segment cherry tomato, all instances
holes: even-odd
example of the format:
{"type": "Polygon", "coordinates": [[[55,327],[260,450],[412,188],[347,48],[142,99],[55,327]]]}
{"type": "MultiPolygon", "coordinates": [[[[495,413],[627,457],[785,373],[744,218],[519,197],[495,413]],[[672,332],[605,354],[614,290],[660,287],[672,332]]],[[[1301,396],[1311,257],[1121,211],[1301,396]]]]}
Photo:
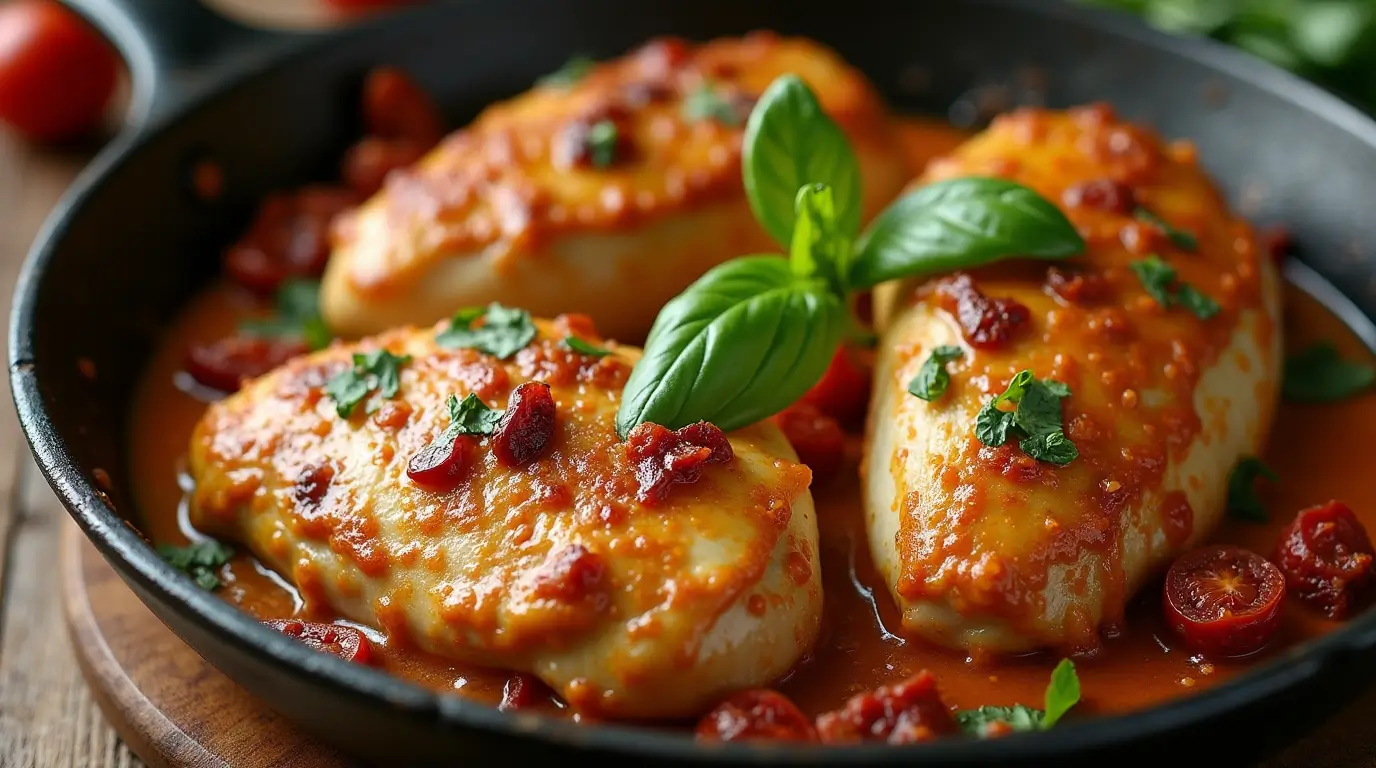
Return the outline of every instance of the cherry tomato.
{"type": "Polygon", "coordinates": [[[852,696],[841,709],[820,715],[815,723],[821,742],[836,744],[877,741],[893,744],[904,744],[931,741],[943,735],[957,733],[960,729],[940,695],[935,678],[927,669],[899,683],[852,696]]]}
{"type": "Polygon", "coordinates": [[[843,345],[836,353],[830,365],[820,381],[800,399],[804,402],[812,404],[824,413],[845,424],[858,424],[863,418],[867,407],[871,389],[872,365],[869,352],[843,345]]]}
{"type": "Polygon", "coordinates": [[[345,660],[362,664],[369,664],[373,660],[374,654],[371,644],[362,633],[351,627],[325,623],[309,622],[292,619],[265,620],[262,623],[317,650],[331,653],[345,660]]]}
{"type": "Polygon", "coordinates": [[[60,141],[86,134],[100,123],[115,89],[120,59],[108,43],[79,17],[52,0],[19,0],[0,6],[0,119],[35,141],[60,141]]]}
{"type": "Polygon", "coordinates": [[[1212,545],[1193,550],[1176,559],[1166,577],[1163,602],[1167,621],[1188,645],[1207,654],[1241,656],[1260,650],[1277,629],[1286,588],[1286,581],[1279,568],[1256,553],[1234,546],[1212,545]]]}
{"type": "Polygon", "coordinates": [[[816,485],[824,483],[836,475],[844,459],[845,453],[845,434],[835,419],[823,413],[811,403],[798,402],[775,416],[776,422],[799,456],[799,461],[811,468],[816,485]]]}
{"type": "Polygon", "coordinates": [[[435,488],[445,488],[450,486],[469,462],[469,458],[476,449],[476,442],[468,435],[460,435],[450,441],[438,437],[410,458],[407,467],[407,475],[414,483],[435,488]]]}
{"type": "Polygon", "coordinates": [[[1345,618],[1363,606],[1371,598],[1376,581],[1373,565],[1376,553],[1366,530],[1349,507],[1341,502],[1331,501],[1325,504],[1302,510],[1279,540],[1274,558],[1284,575],[1292,593],[1301,600],[1322,610],[1332,619],[1345,618]]]}
{"type": "Polygon", "coordinates": [[[696,730],[697,739],[713,741],[770,740],[805,741],[817,741],[817,736],[813,724],[787,697],[775,691],[762,689],[742,691],[725,700],[700,720],[696,730]]]}
{"type": "Polygon", "coordinates": [[[235,336],[220,340],[208,345],[194,345],[189,349],[185,370],[197,381],[206,386],[226,392],[238,391],[243,380],[260,376],[293,358],[310,350],[303,341],[295,339],[269,339],[235,336]]]}

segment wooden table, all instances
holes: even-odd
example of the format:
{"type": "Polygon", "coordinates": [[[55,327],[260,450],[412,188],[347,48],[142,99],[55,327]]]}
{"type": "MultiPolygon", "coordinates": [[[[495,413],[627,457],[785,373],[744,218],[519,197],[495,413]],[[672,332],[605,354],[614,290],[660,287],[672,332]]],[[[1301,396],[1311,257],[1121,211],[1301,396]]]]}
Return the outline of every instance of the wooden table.
{"type": "MultiPolygon", "coordinates": [[[[144,765],[116,736],[95,705],[72,657],[62,616],[56,565],[59,532],[71,522],[33,464],[15,417],[8,387],[3,388],[0,405],[0,768],[127,768],[144,765]]],[[[94,146],[62,150],[39,150],[0,131],[0,317],[8,324],[10,296],[23,258],[40,224],[69,182],[95,150],[94,146]]],[[[1310,768],[1376,766],[1376,693],[1375,689],[1325,725],[1268,763],[1264,768],[1310,768]]],[[[260,0],[220,0],[240,6],[260,0]]]]}

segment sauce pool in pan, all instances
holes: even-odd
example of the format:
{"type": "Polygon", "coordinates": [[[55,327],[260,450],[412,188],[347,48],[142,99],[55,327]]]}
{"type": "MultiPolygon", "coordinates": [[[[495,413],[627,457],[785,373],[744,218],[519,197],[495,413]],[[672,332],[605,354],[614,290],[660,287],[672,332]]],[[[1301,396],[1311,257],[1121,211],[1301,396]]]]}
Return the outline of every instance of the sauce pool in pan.
{"type": "MultiPolygon", "coordinates": [[[[839,707],[849,697],[928,669],[937,676],[945,702],[963,708],[1020,703],[1038,705],[1057,657],[1045,653],[991,662],[895,635],[898,617],[887,590],[871,564],[866,544],[858,475],[859,437],[850,436],[845,465],[832,481],[813,486],[820,532],[825,602],[823,628],[816,647],[777,687],[810,716],[839,707]]],[[[194,300],[162,342],[139,387],[134,405],[131,459],[142,529],[155,543],[180,545],[197,536],[186,519],[183,465],[189,437],[206,404],[183,369],[187,346],[231,335],[240,321],[258,312],[256,301],[223,284],[194,300]]],[[[1206,662],[1179,643],[1162,618],[1159,579],[1130,607],[1122,635],[1107,639],[1096,657],[1075,659],[1084,694],[1079,710],[1083,714],[1118,712],[1151,706],[1221,683],[1290,646],[1342,626],[1297,600],[1286,601],[1279,631],[1264,649],[1251,657],[1225,662],[1206,662]]],[[[1269,554],[1297,511],[1336,498],[1348,503],[1368,529],[1376,529],[1376,485],[1369,482],[1350,446],[1333,435],[1376,432],[1376,397],[1369,394],[1330,404],[1282,404],[1264,458],[1285,480],[1265,487],[1264,499],[1271,521],[1261,524],[1228,519],[1212,540],[1269,554]]],[[[380,633],[361,627],[374,644],[374,662],[391,673],[435,689],[454,691],[494,704],[502,701],[552,713],[565,707],[537,685],[506,672],[458,664],[409,649],[389,647],[380,633]]],[[[220,597],[262,620],[295,617],[301,603],[291,585],[242,553],[223,570],[220,597]]],[[[1348,359],[1370,361],[1373,357],[1352,331],[1315,299],[1289,284],[1285,292],[1285,340],[1290,351],[1327,339],[1348,359]]],[[[902,143],[914,173],[961,142],[966,134],[936,122],[910,119],[902,124],[902,143]]],[[[301,616],[319,622],[333,616],[301,616]]]]}

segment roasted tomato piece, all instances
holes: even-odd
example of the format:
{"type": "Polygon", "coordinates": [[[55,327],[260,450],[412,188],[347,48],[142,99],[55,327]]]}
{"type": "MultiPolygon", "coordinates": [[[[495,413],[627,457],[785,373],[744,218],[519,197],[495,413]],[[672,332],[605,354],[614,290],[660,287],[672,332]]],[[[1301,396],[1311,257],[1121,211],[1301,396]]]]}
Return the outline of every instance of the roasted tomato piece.
{"type": "Polygon", "coordinates": [[[1163,602],[1167,621],[1175,632],[1191,647],[1207,654],[1237,656],[1253,653],[1264,646],[1278,626],[1287,582],[1279,568],[1256,553],[1235,546],[1211,545],[1191,551],[1176,559],[1166,577],[1163,602]]]}
{"type": "Polygon", "coordinates": [[[258,377],[299,355],[310,351],[305,342],[295,339],[270,339],[234,336],[206,345],[197,344],[190,347],[186,362],[186,371],[198,382],[206,386],[226,392],[237,391],[244,380],[258,377]]]}
{"type": "Polygon", "coordinates": [[[265,620],[262,623],[290,637],[297,639],[315,649],[333,654],[348,661],[364,664],[371,664],[374,654],[371,644],[363,634],[354,628],[326,623],[309,622],[292,619],[265,620]]]}
{"type": "Polygon", "coordinates": [[[804,402],[816,406],[819,410],[844,424],[851,425],[857,424],[863,419],[869,400],[872,376],[872,361],[867,351],[843,345],[837,352],[821,380],[800,399],[804,402]]]}
{"type": "Polygon", "coordinates": [[[1302,510],[1279,540],[1274,559],[1285,576],[1289,589],[1297,598],[1320,609],[1333,619],[1346,618],[1366,604],[1371,596],[1376,579],[1373,575],[1373,560],[1376,554],[1365,528],[1348,506],[1337,500],[1302,510]]]}
{"type": "Polygon", "coordinates": [[[453,485],[463,470],[470,462],[470,458],[476,449],[476,443],[472,437],[465,435],[459,435],[450,440],[441,435],[412,456],[407,465],[407,475],[415,483],[433,488],[446,488],[453,485]]]}
{"type": "Polygon", "coordinates": [[[897,685],[879,687],[874,691],[851,697],[841,709],[818,716],[816,726],[819,737],[824,743],[847,743],[874,741],[901,744],[930,741],[944,735],[960,732],[949,707],[940,698],[935,676],[924,670],[897,685]]]}
{"type": "Polygon", "coordinates": [[[782,741],[817,741],[817,735],[813,725],[791,700],[776,691],[762,689],[741,691],[722,702],[699,721],[696,730],[697,739],[713,741],[769,740],[782,741]]]}
{"type": "Polygon", "coordinates": [[[800,462],[808,466],[812,471],[815,483],[821,484],[836,476],[845,457],[845,433],[834,418],[823,413],[814,405],[800,401],[775,416],[776,422],[799,456],[800,462]]]}
{"type": "Polygon", "coordinates": [[[699,422],[672,431],[658,424],[647,422],[635,426],[626,437],[627,458],[634,466],[639,489],[637,498],[644,504],[654,504],[665,499],[674,485],[696,482],[707,465],[730,463],[735,454],[724,433],[714,425],[706,422],[699,422]]]}
{"type": "Polygon", "coordinates": [[[501,461],[508,466],[521,466],[531,461],[541,453],[554,434],[556,419],[556,405],[549,386],[542,382],[531,381],[521,384],[513,391],[507,408],[494,432],[492,444],[494,452],[501,461]]]}

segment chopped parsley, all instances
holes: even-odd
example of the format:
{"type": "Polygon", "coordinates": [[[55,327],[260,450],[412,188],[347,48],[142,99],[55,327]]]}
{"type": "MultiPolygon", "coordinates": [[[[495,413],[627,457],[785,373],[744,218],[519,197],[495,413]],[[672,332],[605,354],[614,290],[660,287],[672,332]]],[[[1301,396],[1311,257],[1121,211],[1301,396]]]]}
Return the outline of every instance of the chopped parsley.
{"type": "Polygon", "coordinates": [[[1143,222],[1158,228],[1164,232],[1169,240],[1177,247],[1188,252],[1195,252],[1198,247],[1198,240],[1193,234],[1176,228],[1154,213],[1144,207],[1138,206],[1134,212],[1135,218],[1143,222]]]}
{"type": "MultiPolygon", "coordinates": [[[[325,386],[325,392],[336,402],[336,409],[341,418],[348,418],[356,405],[366,399],[375,389],[383,399],[394,397],[400,389],[399,374],[400,368],[411,361],[410,355],[397,356],[383,349],[353,355],[352,367],[333,376],[325,386]]],[[[367,409],[370,414],[377,407],[371,403],[367,409]]]]}
{"type": "Polygon", "coordinates": [[[1229,475],[1227,490],[1227,508],[1231,517],[1254,522],[1265,522],[1270,520],[1265,508],[1256,493],[1255,484],[1258,478],[1263,477],[1273,482],[1279,481],[1279,476],[1260,459],[1254,456],[1245,456],[1239,460],[1229,475]]]}
{"type": "Polygon", "coordinates": [[[461,435],[487,435],[492,434],[503,415],[503,411],[492,409],[474,394],[470,393],[461,401],[451,393],[446,402],[450,417],[450,424],[438,439],[451,441],[461,435]]]}
{"type": "Polygon", "coordinates": [[[611,350],[594,345],[580,338],[571,335],[565,337],[562,341],[563,346],[575,352],[588,356],[600,358],[611,354],[611,350]]]}
{"type": "Polygon", "coordinates": [[[461,310],[453,316],[448,327],[436,337],[436,344],[449,348],[474,348],[503,360],[510,357],[530,343],[538,333],[528,312],[521,309],[509,308],[494,302],[484,310],[480,308],[468,308],[461,310]],[[484,322],[475,329],[474,324],[479,318],[484,322]]]}
{"type": "Polygon", "coordinates": [[[275,296],[275,311],[272,317],[245,321],[239,325],[240,332],[250,336],[274,338],[300,338],[313,350],[324,349],[334,338],[321,317],[318,303],[319,281],[300,279],[291,279],[282,283],[275,296]]]}
{"type": "Polygon", "coordinates": [[[1217,314],[1221,308],[1217,302],[1188,284],[1177,280],[1176,270],[1157,256],[1153,255],[1144,259],[1133,262],[1129,265],[1149,295],[1159,304],[1167,309],[1177,306],[1183,306],[1201,320],[1206,320],[1217,314]]]}
{"type": "Polygon", "coordinates": [[[956,721],[969,734],[983,737],[990,725],[997,723],[1007,724],[1014,732],[1038,731],[1050,729],[1072,708],[1079,702],[1081,694],[1080,685],[1073,663],[1068,659],[1062,659],[1054,670],[1044,696],[1044,709],[1040,710],[1018,704],[1011,706],[986,706],[971,710],[964,710],[956,713],[956,721]]]}
{"type": "Polygon", "coordinates": [[[606,168],[612,165],[616,160],[618,141],[618,130],[615,123],[610,120],[602,120],[590,126],[587,136],[588,155],[593,166],[599,168],[606,168]]]}
{"type": "Polygon", "coordinates": [[[596,62],[591,58],[584,55],[576,55],[567,60],[561,67],[553,72],[538,79],[537,85],[566,89],[578,83],[594,68],[596,62]]]}
{"type": "Polygon", "coordinates": [[[233,548],[216,540],[207,540],[182,547],[161,544],[157,549],[160,556],[173,567],[191,576],[197,585],[208,591],[213,591],[221,587],[222,583],[217,574],[218,569],[229,562],[234,553],[233,548]]]}
{"type": "Polygon", "coordinates": [[[1284,366],[1282,391],[1284,399],[1293,402],[1330,402],[1345,399],[1370,388],[1376,380],[1376,369],[1370,364],[1343,359],[1337,349],[1331,342],[1323,341],[1311,345],[1299,352],[1288,357],[1284,366]]]}
{"type": "Polygon", "coordinates": [[[1020,450],[1034,459],[1058,465],[1066,465],[1078,457],[1078,448],[1064,435],[1061,400],[1070,395],[1070,389],[1063,383],[1052,380],[1037,380],[1028,369],[1015,375],[1004,392],[986,403],[977,415],[976,436],[983,444],[993,447],[1002,446],[1012,436],[1018,437],[1020,450]],[[1015,410],[1006,411],[997,407],[1004,402],[1015,404],[1015,410]]]}
{"type": "Polygon", "coordinates": [[[739,126],[743,121],[736,107],[728,96],[710,82],[704,82],[686,96],[683,106],[684,117],[691,121],[715,120],[727,126],[739,126]]]}
{"type": "Polygon", "coordinates": [[[932,401],[941,397],[949,387],[950,377],[945,364],[963,357],[964,353],[962,348],[952,345],[943,345],[935,348],[923,364],[908,386],[909,393],[923,400],[932,401]]]}

